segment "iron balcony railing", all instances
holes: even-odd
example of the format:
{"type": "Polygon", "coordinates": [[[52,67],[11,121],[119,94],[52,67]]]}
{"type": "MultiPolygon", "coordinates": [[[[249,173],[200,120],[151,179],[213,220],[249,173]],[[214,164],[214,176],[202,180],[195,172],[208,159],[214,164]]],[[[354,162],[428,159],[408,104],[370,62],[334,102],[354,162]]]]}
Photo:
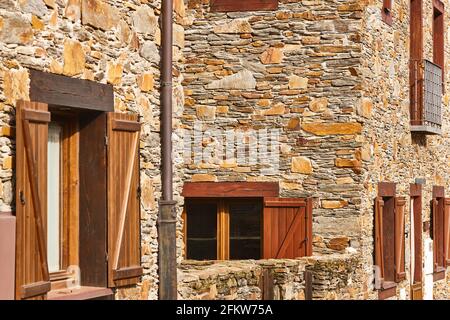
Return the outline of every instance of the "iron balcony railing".
{"type": "Polygon", "coordinates": [[[430,61],[426,60],[411,60],[411,86],[410,90],[411,112],[411,131],[416,132],[420,132],[428,134],[441,134],[442,118],[443,77],[442,68],[430,61]]]}

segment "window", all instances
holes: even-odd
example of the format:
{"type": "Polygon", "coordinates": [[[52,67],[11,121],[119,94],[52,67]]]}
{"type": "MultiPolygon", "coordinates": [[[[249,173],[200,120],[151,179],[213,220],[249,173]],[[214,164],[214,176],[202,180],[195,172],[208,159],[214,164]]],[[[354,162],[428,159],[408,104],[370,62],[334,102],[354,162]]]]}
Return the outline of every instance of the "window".
{"type": "Polygon", "coordinates": [[[381,290],[380,295],[384,298],[395,294],[395,283],[404,280],[406,276],[405,271],[405,239],[404,235],[405,229],[405,208],[406,200],[402,197],[396,197],[396,184],[383,182],[378,184],[378,196],[375,200],[375,219],[374,223],[375,233],[375,239],[374,243],[375,251],[375,264],[376,268],[375,272],[376,280],[375,278],[376,289],[381,290]]]}
{"type": "Polygon", "coordinates": [[[382,15],[382,19],[386,24],[391,25],[392,25],[393,21],[392,14],[392,0],[383,0],[382,15]]]}
{"type": "Polygon", "coordinates": [[[218,259],[222,260],[231,259],[261,259],[261,227],[262,205],[260,199],[212,199],[210,200],[187,200],[186,205],[186,211],[188,216],[186,229],[187,245],[187,258],[201,260],[206,259],[213,260],[218,259]]]}
{"type": "Polygon", "coordinates": [[[445,82],[445,65],[444,42],[444,5],[441,1],[437,0],[433,0],[433,62],[441,68],[442,72],[442,84],[446,83],[445,82]]]}
{"type": "Polygon", "coordinates": [[[278,198],[273,196],[278,194],[278,185],[271,183],[185,183],[183,191],[185,198],[185,209],[183,215],[184,225],[185,253],[186,259],[209,260],[279,258],[294,258],[312,254],[311,232],[312,226],[312,210],[311,199],[278,198]]]}
{"type": "Polygon", "coordinates": [[[142,272],[140,249],[139,176],[139,136],[140,126],[135,115],[112,113],[113,106],[112,87],[89,82],[30,70],[30,98],[46,102],[32,102],[18,101],[16,108],[16,248],[16,299],[60,299],[70,291],[77,299],[98,297],[113,293],[109,288],[136,284],[142,272]],[[73,282],[80,283],[82,288],[67,290],[73,282]],[[44,88],[52,88],[50,94],[44,88]]]}
{"type": "Polygon", "coordinates": [[[278,0],[250,0],[246,1],[226,0],[210,0],[210,8],[211,12],[223,12],[246,11],[253,11],[272,10],[276,10],[278,7],[278,0]]]}
{"type": "Polygon", "coordinates": [[[431,236],[433,240],[434,274],[434,280],[440,280],[445,278],[445,270],[446,266],[450,265],[449,246],[450,241],[449,237],[450,233],[450,198],[445,198],[444,191],[444,187],[434,186],[433,189],[433,198],[431,202],[431,216],[432,224],[431,236]]]}
{"type": "MultiPolygon", "coordinates": [[[[410,13],[410,115],[411,131],[423,134],[441,134],[442,120],[443,70],[443,14],[438,14],[439,10],[435,8],[433,28],[434,32],[433,40],[434,44],[433,54],[434,56],[434,62],[423,58],[423,0],[411,0],[410,13]]],[[[439,1],[434,0],[437,4],[439,1]]]]}
{"type": "Polygon", "coordinates": [[[47,215],[46,222],[47,244],[47,256],[49,273],[54,287],[60,287],[63,283],[69,279],[75,282],[75,277],[73,273],[68,270],[69,266],[77,265],[78,255],[78,213],[76,210],[78,199],[78,189],[74,187],[79,176],[78,170],[74,170],[78,165],[77,157],[73,157],[74,152],[78,149],[78,141],[76,133],[78,129],[78,120],[76,116],[64,116],[58,113],[52,112],[52,121],[48,124],[47,151],[47,215]]]}

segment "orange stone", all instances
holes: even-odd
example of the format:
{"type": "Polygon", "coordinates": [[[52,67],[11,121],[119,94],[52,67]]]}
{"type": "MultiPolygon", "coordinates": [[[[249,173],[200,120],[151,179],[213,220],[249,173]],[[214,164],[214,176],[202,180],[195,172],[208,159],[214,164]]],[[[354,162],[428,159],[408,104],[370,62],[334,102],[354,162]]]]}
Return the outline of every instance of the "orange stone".
{"type": "Polygon", "coordinates": [[[331,135],[351,135],[361,133],[362,129],[362,125],[359,123],[353,122],[355,123],[331,123],[313,122],[311,123],[303,123],[302,128],[303,130],[312,134],[320,136],[331,135]]]}

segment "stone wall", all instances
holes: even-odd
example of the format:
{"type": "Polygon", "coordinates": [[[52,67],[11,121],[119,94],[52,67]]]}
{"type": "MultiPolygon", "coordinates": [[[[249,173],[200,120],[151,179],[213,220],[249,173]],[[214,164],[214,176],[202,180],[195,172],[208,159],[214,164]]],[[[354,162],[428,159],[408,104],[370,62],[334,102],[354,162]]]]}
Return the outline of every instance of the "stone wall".
{"type": "Polygon", "coordinates": [[[211,261],[197,262],[186,260],[181,263],[179,271],[179,298],[189,300],[258,300],[262,299],[262,290],[266,290],[263,285],[262,275],[265,270],[272,274],[273,280],[272,293],[274,300],[305,300],[305,283],[304,274],[305,270],[311,271],[313,279],[312,286],[313,299],[359,299],[368,298],[367,287],[360,283],[357,269],[361,270],[359,259],[357,255],[347,255],[337,254],[318,257],[301,258],[294,260],[261,260],[223,261],[217,262],[211,261]]]}
{"type": "Polygon", "coordinates": [[[213,130],[246,132],[262,129],[280,129],[280,162],[278,170],[270,174],[261,173],[264,163],[263,159],[255,165],[240,163],[236,158],[225,161],[214,155],[200,163],[186,164],[184,181],[279,181],[281,195],[287,197],[315,196],[314,223],[314,254],[342,252],[349,246],[357,248],[360,242],[359,213],[362,186],[361,163],[367,156],[362,147],[361,125],[357,122],[356,107],[360,99],[360,79],[358,70],[361,64],[361,43],[360,31],[362,11],[357,1],[280,1],[278,11],[223,13],[209,13],[209,1],[189,0],[187,13],[190,23],[186,28],[185,62],[183,69],[185,96],[185,106],[182,121],[186,129],[192,129],[196,121],[201,121],[204,132],[202,144],[213,148],[218,139],[209,135],[213,130]]]}
{"type": "MultiPolygon", "coordinates": [[[[443,100],[443,114],[442,135],[431,136],[415,135],[410,133],[409,90],[409,22],[409,0],[394,1],[393,12],[393,25],[389,26],[381,20],[381,2],[368,2],[364,10],[363,29],[363,64],[361,70],[363,96],[357,109],[360,119],[364,124],[362,145],[367,155],[366,170],[364,170],[362,179],[365,195],[362,199],[362,231],[363,241],[362,245],[368,279],[372,276],[373,228],[373,200],[377,194],[377,184],[382,181],[397,183],[397,195],[409,198],[409,186],[418,178],[423,178],[427,181],[423,187],[423,222],[430,222],[430,201],[432,197],[432,185],[445,186],[446,194],[450,194],[450,177],[448,169],[450,154],[448,147],[450,123],[449,98],[449,59],[450,47],[449,30],[446,26],[445,33],[446,77],[445,82],[446,91],[443,100]]],[[[424,58],[433,61],[432,21],[433,15],[432,0],[423,0],[423,14],[424,58]]],[[[409,240],[411,236],[409,222],[410,203],[408,199],[406,207],[406,254],[407,280],[400,284],[397,297],[409,297],[409,240]]],[[[436,298],[448,298],[448,290],[436,290],[436,298]]],[[[444,280],[436,283],[435,288],[442,286],[448,289],[449,283],[444,280]]],[[[447,23],[450,12],[450,7],[446,4],[445,18],[447,23]]],[[[430,238],[429,232],[423,232],[423,239],[430,238]]]]}
{"type": "MultiPolygon", "coordinates": [[[[119,298],[157,299],[157,231],[156,227],[157,207],[156,199],[160,197],[159,152],[159,65],[160,59],[159,50],[161,33],[159,27],[160,1],[132,0],[2,0],[0,4],[0,127],[0,211],[14,211],[14,150],[15,102],[19,99],[29,100],[29,81],[28,68],[114,85],[115,111],[138,113],[143,124],[140,138],[142,199],[141,203],[142,239],[142,260],[145,274],[142,283],[137,286],[120,292],[119,298]]],[[[180,113],[183,108],[183,94],[179,63],[182,57],[183,38],[184,4],[178,0],[175,2],[174,89],[174,111],[180,113]]],[[[179,123],[175,122],[174,127],[178,127],[179,123]]]]}

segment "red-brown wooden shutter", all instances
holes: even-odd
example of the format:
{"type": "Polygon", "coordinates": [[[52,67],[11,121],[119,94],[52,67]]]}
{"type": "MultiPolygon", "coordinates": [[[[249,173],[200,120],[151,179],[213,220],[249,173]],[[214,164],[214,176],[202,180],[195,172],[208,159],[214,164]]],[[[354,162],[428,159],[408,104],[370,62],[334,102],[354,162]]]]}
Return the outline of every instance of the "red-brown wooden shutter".
{"type": "Polygon", "coordinates": [[[434,270],[435,272],[438,270],[439,262],[438,256],[439,254],[438,246],[439,238],[439,234],[437,229],[438,223],[439,214],[438,209],[438,201],[435,197],[431,202],[431,207],[432,213],[431,211],[432,227],[433,251],[434,270]]]}
{"type": "Polygon", "coordinates": [[[312,206],[311,199],[281,198],[264,198],[263,231],[263,258],[267,259],[272,258],[293,258],[312,255],[312,206]]]}
{"type": "Polygon", "coordinates": [[[450,266],[450,198],[446,198],[445,200],[444,223],[444,247],[445,251],[444,253],[446,265],[447,267],[450,266]]]}
{"type": "Polygon", "coordinates": [[[119,113],[109,113],[107,127],[108,140],[107,153],[108,164],[107,175],[108,215],[108,283],[110,287],[124,286],[137,283],[142,273],[140,249],[140,212],[139,189],[139,145],[140,125],[137,121],[137,116],[119,113]]]}
{"type": "Polygon", "coordinates": [[[374,243],[375,255],[375,264],[378,268],[376,275],[380,278],[375,280],[376,289],[381,289],[383,284],[384,278],[384,258],[383,247],[384,243],[383,238],[383,210],[384,202],[382,197],[377,197],[374,204],[375,208],[375,239],[374,243]]]}
{"type": "Polygon", "coordinates": [[[395,200],[395,248],[395,281],[400,282],[406,278],[405,265],[405,209],[406,199],[403,197],[396,197],[395,200]]]}
{"type": "Polygon", "coordinates": [[[16,232],[16,299],[26,299],[30,298],[45,299],[47,293],[50,289],[49,274],[47,262],[46,227],[47,197],[47,154],[48,124],[50,117],[47,104],[31,102],[18,101],[16,112],[16,217],[17,221],[16,232]]]}

